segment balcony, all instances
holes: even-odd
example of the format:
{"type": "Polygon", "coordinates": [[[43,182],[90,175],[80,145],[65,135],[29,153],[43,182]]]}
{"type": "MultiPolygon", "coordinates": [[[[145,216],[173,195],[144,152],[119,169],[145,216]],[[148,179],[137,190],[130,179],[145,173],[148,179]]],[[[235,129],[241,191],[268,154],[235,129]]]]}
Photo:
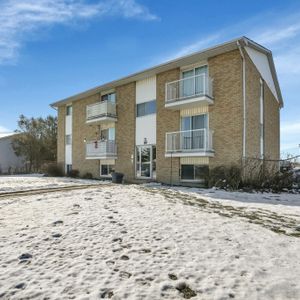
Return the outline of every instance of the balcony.
{"type": "Polygon", "coordinates": [[[213,80],[207,74],[201,74],[190,77],[185,78],[178,80],[172,82],[166,83],[165,99],[165,107],[167,108],[174,109],[189,108],[201,105],[202,104],[213,104],[213,80]]]}
{"type": "Polygon", "coordinates": [[[116,144],[114,140],[103,141],[97,140],[99,141],[91,141],[86,143],[86,159],[116,159],[117,157],[117,151],[116,144]]]}
{"type": "Polygon", "coordinates": [[[96,122],[97,121],[108,122],[115,121],[117,120],[116,109],[116,105],[114,102],[108,101],[103,101],[101,102],[89,105],[86,108],[86,123],[96,122]]]}
{"type": "Polygon", "coordinates": [[[214,153],[212,141],[213,139],[213,131],[208,129],[198,129],[196,130],[182,131],[166,133],[166,150],[165,157],[185,157],[206,156],[213,157],[214,153]]]}

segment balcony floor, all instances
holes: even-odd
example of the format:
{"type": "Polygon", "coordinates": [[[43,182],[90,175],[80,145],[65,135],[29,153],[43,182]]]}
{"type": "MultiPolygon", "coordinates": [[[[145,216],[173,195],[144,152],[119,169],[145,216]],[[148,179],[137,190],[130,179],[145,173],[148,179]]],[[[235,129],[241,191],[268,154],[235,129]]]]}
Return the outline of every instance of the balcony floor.
{"type": "Polygon", "coordinates": [[[214,100],[210,97],[206,95],[202,95],[202,96],[191,97],[165,102],[165,107],[168,108],[176,110],[179,109],[192,108],[201,105],[212,105],[214,102],[214,100]]]}
{"type": "Polygon", "coordinates": [[[165,152],[165,157],[214,157],[215,154],[213,150],[205,150],[207,151],[201,150],[188,150],[184,151],[175,151],[171,152],[169,151],[165,152]]]}
{"type": "Polygon", "coordinates": [[[103,115],[102,116],[94,117],[96,118],[91,118],[86,120],[86,123],[100,122],[107,123],[112,122],[116,122],[117,120],[117,116],[103,115]]]}

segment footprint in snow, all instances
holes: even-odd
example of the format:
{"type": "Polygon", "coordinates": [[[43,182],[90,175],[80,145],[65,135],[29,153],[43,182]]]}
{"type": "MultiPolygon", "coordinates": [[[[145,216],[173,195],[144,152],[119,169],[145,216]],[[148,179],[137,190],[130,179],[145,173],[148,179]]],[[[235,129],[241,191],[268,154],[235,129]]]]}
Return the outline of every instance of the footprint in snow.
{"type": "Polygon", "coordinates": [[[122,255],[120,258],[120,259],[125,261],[129,260],[129,257],[126,255],[122,255]]]}
{"type": "Polygon", "coordinates": [[[63,224],[63,221],[62,220],[59,220],[55,221],[52,223],[54,226],[58,225],[63,224]]]}
{"type": "Polygon", "coordinates": [[[105,290],[105,291],[100,293],[100,298],[103,299],[108,299],[112,298],[114,294],[112,290],[105,290]]]}
{"type": "Polygon", "coordinates": [[[119,274],[120,277],[124,279],[127,279],[131,277],[133,275],[131,273],[123,271],[122,270],[119,274]]]}
{"type": "Polygon", "coordinates": [[[62,236],[63,235],[59,233],[56,233],[52,234],[53,239],[54,238],[58,238],[62,236]]]}
{"type": "Polygon", "coordinates": [[[115,238],[111,241],[114,242],[122,242],[122,239],[120,238],[115,238]]]}
{"type": "Polygon", "coordinates": [[[29,253],[23,253],[23,254],[19,256],[19,260],[23,261],[24,260],[28,260],[32,258],[33,256],[29,253]]]}

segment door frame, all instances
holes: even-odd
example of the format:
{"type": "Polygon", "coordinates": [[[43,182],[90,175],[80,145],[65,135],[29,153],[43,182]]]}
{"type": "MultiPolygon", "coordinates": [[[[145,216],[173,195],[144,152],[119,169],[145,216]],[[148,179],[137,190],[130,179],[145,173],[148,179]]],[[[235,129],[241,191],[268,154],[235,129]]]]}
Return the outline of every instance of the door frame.
{"type": "Polygon", "coordinates": [[[153,176],[153,147],[157,145],[154,144],[144,144],[140,145],[136,145],[135,148],[135,178],[140,179],[155,179],[153,176]],[[143,147],[151,149],[150,150],[150,176],[148,177],[142,176],[138,176],[137,173],[137,164],[138,162],[139,163],[140,169],[140,174],[141,172],[141,168],[142,164],[141,159],[141,151],[139,150],[143,148],[143,147]],[[139,154],[140,157],[139,162],[137,160],[137,155],[138,151],[140,152],[139,154]]]}

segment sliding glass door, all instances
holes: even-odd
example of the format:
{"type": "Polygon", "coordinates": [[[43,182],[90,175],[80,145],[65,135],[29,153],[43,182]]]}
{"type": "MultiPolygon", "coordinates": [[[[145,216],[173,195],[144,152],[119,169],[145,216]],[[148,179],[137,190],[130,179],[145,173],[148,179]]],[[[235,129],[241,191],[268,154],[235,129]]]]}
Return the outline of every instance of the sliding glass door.
{"type": "Polygon", "coordinates": [[[208,115],[204,114],[202,115],[190,116],[181,118],[181,132],[182,130],[181,138],[181,148],[186,150],[191,149],[201,149],[205,148],[206,138],[206,130],[208,127],[208,123],[207,116],[208,115]]]}
{"type": "Polygon", "coordinates": [[[207,66],[202,66],[190,70],[184,71],[182,73],[182,79],[181,92],[181,97],[189,97],[197,95],[202,95],[206,93],[207,79],[207,72],[208,74],[207,66]]]}

